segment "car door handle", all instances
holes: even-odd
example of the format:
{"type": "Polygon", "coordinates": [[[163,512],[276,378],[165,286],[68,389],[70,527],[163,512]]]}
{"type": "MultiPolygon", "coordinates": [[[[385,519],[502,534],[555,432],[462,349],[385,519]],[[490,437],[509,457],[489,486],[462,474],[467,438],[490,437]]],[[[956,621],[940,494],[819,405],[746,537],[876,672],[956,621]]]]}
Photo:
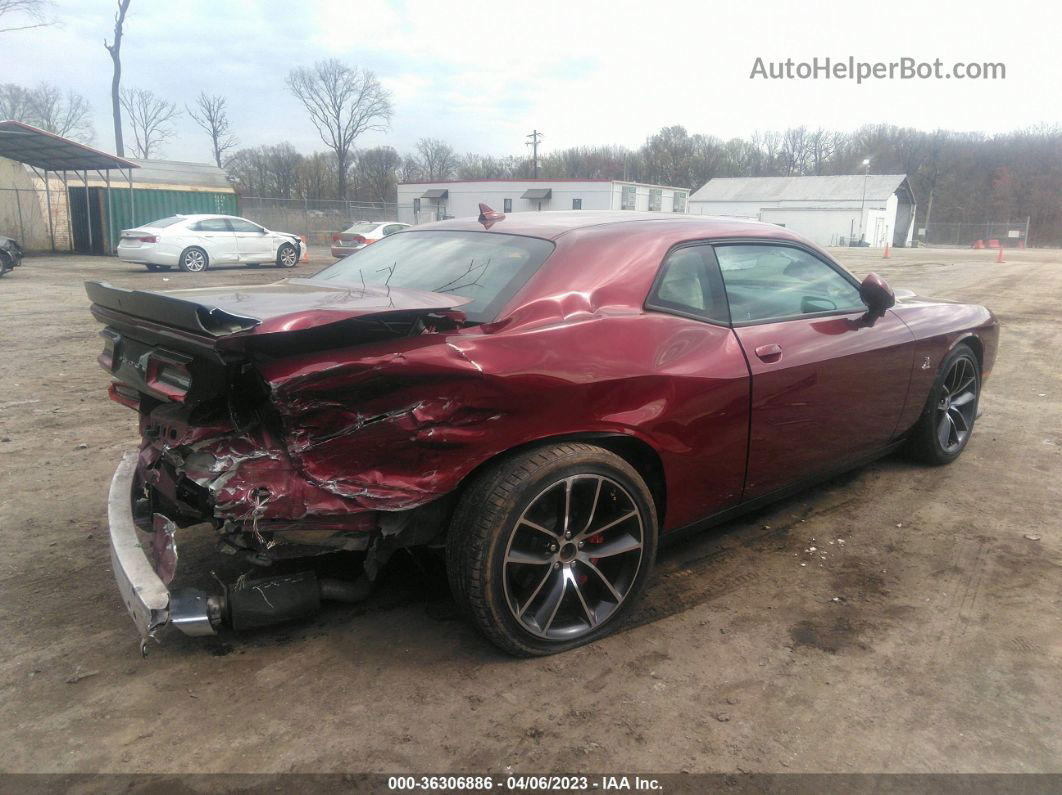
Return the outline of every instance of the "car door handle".
{"type": "Polygon", "coordinates": [[[772,343],[757,347],[754,352],[758,358],[767,363],[773,363],[779,361],[782,356],[782,350],[780,345],[772,343]]]}

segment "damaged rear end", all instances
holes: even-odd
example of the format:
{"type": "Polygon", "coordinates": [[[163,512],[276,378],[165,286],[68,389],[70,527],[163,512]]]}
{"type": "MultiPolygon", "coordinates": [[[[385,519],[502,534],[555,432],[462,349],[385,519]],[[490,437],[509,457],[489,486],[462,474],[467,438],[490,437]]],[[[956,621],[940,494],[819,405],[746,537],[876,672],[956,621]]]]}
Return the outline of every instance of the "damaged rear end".
{"type": "Polygon", "coordinates": [[[86,283],[94,316],[104,325],[99,363],[111,376],[110,398],[138,412],[141,446],[124,457],[112,481],[109,506],[113,568],[128,609],[144,640],[169,623],[191,635],[212,634],[224,622],[241,629],[311,614],[323,599],[355,601],[365,596],[378,569],[395,548],[427,543],[444,531],[447,507],[443,489],[433,488],[422,461],[406,461],[410,477],[380,472],[380,453],[399,438],[413,436],[465,410],[461,406],[401,394],[418,377],[402,373],[405,356],[455,358],[444,334],[466,326],[459,308],[468,298],[381,286],[339,287],[302,278],[268,285],[158,293],[126,290],[95,282],[86,283]],[[310,571],[256,579],[211,593],[175,588],[180,530],[205,523],[213,527],[219,551],[265,569],[278,561],[342,551],[365,552],[363,568],[344,580],[321,580],[310,571]],[[380,382],[396,394],[380,400],[380,382]]]}

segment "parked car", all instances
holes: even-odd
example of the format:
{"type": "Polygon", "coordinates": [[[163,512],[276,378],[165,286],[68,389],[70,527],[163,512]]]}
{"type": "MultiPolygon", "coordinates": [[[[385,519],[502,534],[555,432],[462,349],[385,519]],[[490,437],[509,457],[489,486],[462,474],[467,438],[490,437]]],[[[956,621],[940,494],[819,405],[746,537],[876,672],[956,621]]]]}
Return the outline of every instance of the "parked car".
{"type": "Polygon", "coordinates": [[[485,208],[482,217],[433,223],[392,236],[313,275],[271,284],[163,292],[126,290],[88,282],[93,314],[106,326],[101,364],[112,377],[110,397],[138,412],[143,442],[117,466],[109,501],[110,541],[118,587],[143,638],[172,623],[188,634],[210,634],[225,622],[238,629],[312,613],[322,599],[360,600],[391,553],[400,548],[443,548],[454,597],[476,626],[500,648],[517,655],[552,654],[596,639],[618,627],[645,590],[660,535],[710,526],[902,447],[930,465],[953,462],[968,444],[997,351],[998,323],[986,308],[895,293],[874,273],[860,281],[822,250],[779,226],[745,221],[640,213],[541,212],[504,217],[485,208]],[[172,585],[181,528],[206,521],[216,528],[220,550],[264,567],[284,560],[288,569],[210,594],[172,585]],[[364,553],[360,576],[353,582],[317,578],[309,563],[295,574],[289,559],[341,550],[364,553]]]}
{"type": "Polygon", "coordinates": [[[143,264],[151,271],[178,267],[181,271],[200,272],[213,265],[240,263],[252,266],[271,264],[284,268],[293,268],[299,262],[301,242],[297,235],[269,230],[244,218],[222,215],[191,214],[173,216],[153,221],[136,228],[122,231],[116,253],[122,261],[143,264]]]}
{"type": "Polygon", "coordinates": [[[0,277],[21,264],[23,256],[23,250],[17,241],[12,238],[0,235],[0,277]]]}
{"type": "Polygon", "coordinates": [[[409,228],[411,224],[392,222],[360,221],[342,232],[332,234],[331,256],[341,259],[361,249],[386,237],[409,228]]]}

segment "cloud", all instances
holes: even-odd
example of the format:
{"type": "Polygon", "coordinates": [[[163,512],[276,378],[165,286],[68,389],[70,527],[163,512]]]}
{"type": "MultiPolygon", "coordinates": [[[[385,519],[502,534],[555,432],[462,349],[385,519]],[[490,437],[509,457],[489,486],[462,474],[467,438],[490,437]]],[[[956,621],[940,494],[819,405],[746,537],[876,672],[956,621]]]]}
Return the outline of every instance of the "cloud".
{"type": "MultiPolygon", "coordinates": [[[[728,137],[801,124],[849,129],[869,122],[996,131],[1062,119],[1061,93],[1043,90],[1062,79],[1053,33],[1060,11],[1024,0],[1010,3],[1006,15],[986,0],[954,6],[897,0],[883,13],[825,2],[790,3],[772,0],[741,4],[694,2],[560,2],[544,0],[531,4],[319,0],[301,3],[277,0],[188,0],[177,5],[133,1],[123,47],[124,85],[148,87],[184,107],[201,90],[228,97],[237,135],[246,146],[287,140],[305,152],[324,148],[303,109],[287,92],[283,80],[289,69],[331,56],[374,70],[393,94],[396,112],[389,132],[367,134],[358,145],[388,144],[409,151],[419,137],[443,138],[460,151],[508,154],[524,152],[524,135],[534,127],[545,131],[546,149],[596,143],[636,145],[663,125],[682,124],[692,131],[728,137]],[[867,60],[902,58],[1006,61],[1008,80],[995,82],[881,81],[860,86],[834,81],[751,81],[748,76],[755,57],[776,60],[852,56],[867,60]]],[[[82,92],[94,106],[98,145],[110,145],[110,62],[101,42],[113,27],[113,7],[108,2],[59,2],[61,26],[5,35],[4,81],[32,84],[44,80],[82,92]]],[[[186,117],[164,154],[174,159],[209,160],[207,139],[186,117]]]]}

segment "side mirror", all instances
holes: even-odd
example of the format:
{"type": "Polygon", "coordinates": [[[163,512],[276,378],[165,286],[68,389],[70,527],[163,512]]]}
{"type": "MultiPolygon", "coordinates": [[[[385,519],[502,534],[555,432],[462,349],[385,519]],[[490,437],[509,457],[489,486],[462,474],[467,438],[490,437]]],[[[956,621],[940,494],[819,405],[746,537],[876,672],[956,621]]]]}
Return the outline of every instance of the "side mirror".
{"type": "Polygon", "coordinates": [[[884,279],[875,273],[869,273],[861,283],[859,291],[862,302],[867,306],[869,319],[876,319],[883,316],[885,312],[895,304],[895,295],[892,289],[884,279]]]}

